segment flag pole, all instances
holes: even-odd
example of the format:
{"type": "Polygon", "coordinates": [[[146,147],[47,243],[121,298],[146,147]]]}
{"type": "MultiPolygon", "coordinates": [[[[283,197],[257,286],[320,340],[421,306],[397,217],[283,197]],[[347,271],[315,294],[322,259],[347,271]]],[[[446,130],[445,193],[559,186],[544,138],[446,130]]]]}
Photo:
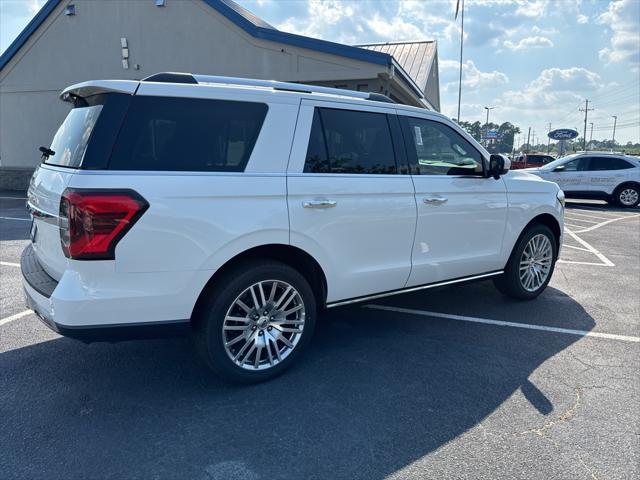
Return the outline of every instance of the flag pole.
{"type": "Polygon", "coordinates": [[[460,49],[459,72],[459,91],[458,100],[457,119],[457,123],[460,124],[461,95],[462,79],[462,70],[463,66],[462,62],[463,56],[463,48],[464,26],[464,0],[462,0],[461,23],[461,34],[460,49]]]}

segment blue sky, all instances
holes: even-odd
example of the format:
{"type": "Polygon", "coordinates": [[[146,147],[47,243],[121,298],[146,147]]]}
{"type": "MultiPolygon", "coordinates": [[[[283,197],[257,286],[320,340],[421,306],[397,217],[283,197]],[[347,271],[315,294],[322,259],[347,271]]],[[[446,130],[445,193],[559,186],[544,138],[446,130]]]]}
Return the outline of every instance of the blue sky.
{"type": "MultiPolygon", "coordinates": [[[[595,109],[588,120],[594,123],[593,139],[611,138],[614,114],[619,117],[615,140],[640,142],[640,0],[466,0],[465,17],[465,50],[463,64],[462,120],[485,122],[485,106],[496,106],[491,112],[491,121],[511,121],[525,132],[530,125],[536,133],[536,138],[546,138],[549,121],[553,127],[583,128],[583,114],[578,110],[588,97],[595,109]]],[[[281,30],[348,44],[411,40],[434,39],[438,41],[442,111],[452,117],[456,116],[460,21],[454,21],[455,0],[235,0],[243,6],[281,30]]],[[[0,51],[5,49],[44,2],[44,0],[0,0],[0,51]]]]}

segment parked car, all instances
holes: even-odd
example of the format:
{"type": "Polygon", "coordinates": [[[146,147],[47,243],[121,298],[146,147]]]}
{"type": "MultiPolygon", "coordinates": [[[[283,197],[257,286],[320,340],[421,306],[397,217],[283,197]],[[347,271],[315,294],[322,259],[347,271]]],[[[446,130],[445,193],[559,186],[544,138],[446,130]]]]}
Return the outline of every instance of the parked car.
{"type": "Polygon", "coordinates": [[[541,154],[524,154],[516,157],[512,163],[511,161],[511,169],[521,169],[526,168],[541,167],[555,160],[555,158],[549,155],[541,154]]]}
{"type": "Polygon", "coordinates": [[[73,107],[49,146],[41,148],[45,160],[32,177],[27,203],[33,218],[31,242],[22,255],[21,266],[28,305],[55,332],[87,341],[126,339],[191,331],[204,362],[226,380],[249,383],[273,377],[291,365],[309,342],[319,310],[448,284],[492,278],[501,291],[518,299],[533,299],[548,286],[562,241],[563,197],[557,185],[524,173],[508,173],[500,156],[490,156],[476,141],[446,117],[433,111],[396,104],[381,95],[288,83],[183,74],[159,74],[140,81],[91,81],[66,88],[61,97],[73,107]]]}
{"type": "Polygon", "coordinates": [[[528,169],[527,171],[537,175],[544,179],[557,183],[563,190],[567,197],[593,199],[602,199],[626,208],[636,207],[640,202],[640,159],[626,155],[604,152],[583,152],[564,157],[537,169],[528,169]]]}

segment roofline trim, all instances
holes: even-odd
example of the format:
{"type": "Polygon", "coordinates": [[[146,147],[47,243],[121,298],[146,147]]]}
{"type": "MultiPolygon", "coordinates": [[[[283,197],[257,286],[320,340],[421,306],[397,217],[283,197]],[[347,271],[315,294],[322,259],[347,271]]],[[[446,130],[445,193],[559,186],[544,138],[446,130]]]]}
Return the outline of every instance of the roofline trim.
{"type": "Polygon", "coordinates": [[[361,48],[363,47],[372,46],[397,45],[409,44],[426,43],[437,43],[437,40],[422,40],[408,41],[386,42],[377,42],[358,44],[352,46],[356,47],[361,48]]]}
{"type": "Polygon", "coordinates": [[[408,87],[416,93],[419,99],[422,100],[425,98],[423,92],[415,82],[404,69],[400,64],[399,61],[392,56],[390,56],[395,71],[399,73],[400,78],[406,83],[408,87]]]}
{"type": "Polygon", "coordinates": [[[382,65],[389,65],[391,55],[384,53],[371,51],[352,46],[304,36],[273,29],[262,27],[253,23],[237,11],[221,0],[202,0],[207,4],[255,38],[288,44],[291,45],[349,58],[382,65]]]}

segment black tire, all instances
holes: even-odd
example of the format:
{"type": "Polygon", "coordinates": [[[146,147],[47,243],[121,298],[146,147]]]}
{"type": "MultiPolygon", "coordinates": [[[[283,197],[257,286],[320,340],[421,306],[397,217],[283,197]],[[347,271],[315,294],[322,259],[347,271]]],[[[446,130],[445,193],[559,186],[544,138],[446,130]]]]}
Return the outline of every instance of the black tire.
{"type": "Polygon", "coordinates": [[[553,274],[557,257],[558,246],[556,237],[548,227],[542,224],[535,224],[530,226],[522,233],[515,246],[509,259],[502,275],[494,278],[494,284],[499,291],[504,294],[513,298],[521,300],[532,300],[542,293],[548,284],[553,274]],[[533,291],[527,290],[524,286],[519,273],[520,261],[526,246],[533,237],[540,234],[544,235],[550,240],[552,251],[552,259],[549,272],[545,280],[538,288],[533,291]]]}
{"type": "MultiPolygon", "coordinates": [[[[247,384],[261,382],[281,374],[298,358],[308,344],[315,328],[316,306],[314,294],[307,280],[295,269],[283,263],[270,260],[244,262],[226,273],[204,292],[205,297],[194,315],[193,337],[197,351],[206,365],[226,382],[247,384]],[[271,367],[265,366],[263,370],[244,368],[236,364],[227,352],[224,343],[223,325],[228,311],[243,292],[258,282],[274,280],[285,282],[297,291],[302,301],[304,314],[304,325],[296,344],[280,362],[271,367]]],[[[252,329],[266,339],[272,330],[263,325],[255,331],[259,323],[253,320],[254,316],[247,312],[247,320],[255,325],[252,329]]],[[[267,341],[270,346],[270,355],[278,344],[276,340],[275,346],[267,341]]],[[[266,346],[260,357],[266,359],[266,346]]],[[[241,334],[253,335],[248,329],[241,334]]],[[[244,340],[240,340],[238,349],[244,345],[244,340]]],[[[253,356],[254,360],[258,351],[254,350],[253,356]]]]}
{"type": "Polygon", "coordinates": [[[637,206],[640,202],[640,185],[631,183],[633,184],[624,184],[617,187],[614,193],[613,197],[617,205],[623,208],[633,208],[637,206]],[[624,197],[628,198],[629,192],[635,192],[635,201],[630,203],[629,200],[625,201],[624,197]]]}

